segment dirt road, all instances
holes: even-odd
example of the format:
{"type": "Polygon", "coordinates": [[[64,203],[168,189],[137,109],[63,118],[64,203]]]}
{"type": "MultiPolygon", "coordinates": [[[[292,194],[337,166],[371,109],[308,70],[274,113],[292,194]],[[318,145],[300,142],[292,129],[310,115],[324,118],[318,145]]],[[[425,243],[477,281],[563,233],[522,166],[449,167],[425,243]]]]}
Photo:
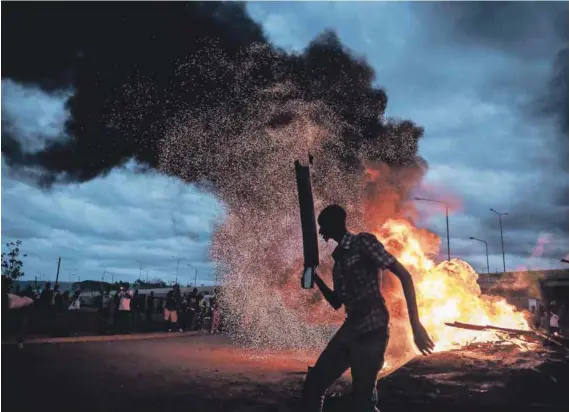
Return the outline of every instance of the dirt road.
{"type": "MultiPolygon", "coordinates": [[[[41,344],[29,345],[21,352],[12,345],[2,345],[2,406],[8,411],[35,411],[48,408],[47,403],[56,402],[56,411],[192,411],[298,411],[298,399],[306,368],[313,360],[312,356],[295,353],[250,351],[234,345],[227,338],[216,336],[185,336],[176,338],[98,342],[41,344]]],[[[569,362],[565,359],[543,362],[538,354],[513,355],[503,351],[482,358],[474,352],[445,353],[415,360],[379,382],[382,412],[408,410],[461,411],[486,409],[493,410],[562,410],[569,400],[569,362]]],[[[346,410],[346,398],[328,400],[326,410],[346,410]]]]}

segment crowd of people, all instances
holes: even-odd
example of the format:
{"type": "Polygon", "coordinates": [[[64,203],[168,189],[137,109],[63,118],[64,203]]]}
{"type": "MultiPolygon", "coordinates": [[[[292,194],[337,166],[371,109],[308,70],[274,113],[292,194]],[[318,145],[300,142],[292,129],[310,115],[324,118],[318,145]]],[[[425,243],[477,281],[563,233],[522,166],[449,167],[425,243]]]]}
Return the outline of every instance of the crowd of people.
{"type": "Polygon", "coordinates": [[[48,281],[41,290],[35,290],[30,286],[22,290],[3,280],[3,309],[9,312],[16,325],[19,345],[23,347],[23,342],[27,334],[29,316],[33,313],[35,318],[39,319],[41,324],[48,325],[55,319],[63,319],[72,334],[76,334],[85,319],[80,313],[85,311],[98,312],[98,333],[128,333],[135,330],[142,330],[193,331],[198,330],[210,333],[218,333],[221,329],[221,313],[218,302],[218,289],[214,290],[211,294],[207,291],[200,293],[196,287],[189,293],[182,294],[179,286],[175,285],[165,296],[155,296],[154,291],[133,290],[126,284],[117,291],[112,291],[110,287],[89,296],[82,296],[80,290],[73,293],[68,291],[60,292],[58,284],[53,287],[48,281]],[[63,313],[67,314],[63,317],[59,316],[63,313]]]}
{"type": "Polygon", "coordinates": [[[97,304],[104,326],[114,326],[122,332],[127,332],[132,326],[144,319],[147,324],[156,324],[155,315],[162,315],[165,322],[165,327],[169,332],[176,331],[187,331],[200,330],[215,333],[220,332],[220,312],[217,300],[217,291],[210,295],[207,291],[202,294],[195,287],[191,293],[182,294],[179,286],[175,285],[167,294],[165,298],[156,297],[153,290],[148,294],[141,294],[137,288],[134,292],[127,286],[123,287],[113,295],[109,289],[101,293],[100,306],[97,304]]]}
{"type": "MultiPolygon", "coordinates": [[[[85,306],[96,309],[99,316],[99,333],[128,333],[146,324],[145,330],[165,330],[169,332],[180,331],[201,331],[211,333],[220,333],[222,326],[222,318],[218,300],[218,289],[214,290],[211,294],[207,291],[200,293],[196,287],[190,293],[181,293],[180,287],[176,285],[163,297],[156,297],[154,291],[146,293],[137,289],[133,291],[127,284],[115,292],[109,287],[91,297],[89,304],[85,305],[85,299],[78,290],[71,294],[68,290],[61,293],[57,284],[52,288],[51,283],[47,282],[41,290],[34,290],[30,284],[23,291],[3,281],[3,308],[12,312],[17,324],[18,343],[22,345],[27,333],[28,317],[33,309],[44,323],[48,323],[60,313],[67,312],[67,321],[71,329],[77,329],[76,325],[81,325],[82,319],[79,314],[85,306]]],[[[534,327],[555,335],[567,333],[562,328],[561,314],[554,304],[547,308],[540,305],[531,307],[534,327]]]]}

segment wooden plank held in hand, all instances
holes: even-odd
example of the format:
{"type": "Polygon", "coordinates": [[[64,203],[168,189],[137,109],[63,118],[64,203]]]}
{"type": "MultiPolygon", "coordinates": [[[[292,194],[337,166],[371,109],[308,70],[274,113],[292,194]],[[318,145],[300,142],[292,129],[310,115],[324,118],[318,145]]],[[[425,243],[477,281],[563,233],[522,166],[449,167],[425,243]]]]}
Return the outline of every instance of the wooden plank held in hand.
{"type": "MultiPolygon", "coordinates": [[[[304,268],[301,285],[305,289],[312,288],[314,283],[314,275],[316,268],[319,264],[319,254],[314,205],[310,175],[310,166],[302,166],[298,160],[295,163],[295,168],[297,184],[303,242],[304,268]]],[[[310,163],[312,163],[312,158],[310,155],[310,163]]]]}

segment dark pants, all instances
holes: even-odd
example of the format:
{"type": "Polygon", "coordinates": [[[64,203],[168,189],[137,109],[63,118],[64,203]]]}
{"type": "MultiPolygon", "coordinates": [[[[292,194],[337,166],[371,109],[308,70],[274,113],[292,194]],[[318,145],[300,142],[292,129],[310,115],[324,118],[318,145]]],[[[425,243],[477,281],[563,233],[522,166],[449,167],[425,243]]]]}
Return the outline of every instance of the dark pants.
{"type": "Polygon", "coordinates": [[[109,316],[110,316],[108,307],[104,307],[106,308],[101,308],[98,310],[99,316],[99,329],[100,333],[104,332],[106,330],[109,320],[109,316]]]}
{"type": "Polygon", "coordinates": [[[309,372],[304,383],[303,394],[303,412],[321,412],[326,391],[347,369],[351,368],[353,384],[353,406],[349,411],[358,412],[372,412],[377,401],[375,388],[377,376],[384,363],[384,355],[389,336],[387,327],[358,336],[348,325],[344,324],[329,343],[318,359],[315,365],[309,372]]]}
{"type": "Polygon", "coordinates": [[[195,309],[189,309],[187,313],[187,330],[192,331],[195,329],[197,318],[197,313],[195,309]]]}
{"type": "Polygon", "coordinates": [[[150,323],[150,322],[154,321],[152,319],[152,314],[154,310],[153,308],[147,308],[145,312],[146,322],[150,323]]]}
{"type": "Polygon", "coordinates": [[[118,323],[118,330],[123,333],[126,332],[130,331],[130,330],[132,323],[132,316],[131,311],[123,310],[119,310],[117,311],[118,323]]]}

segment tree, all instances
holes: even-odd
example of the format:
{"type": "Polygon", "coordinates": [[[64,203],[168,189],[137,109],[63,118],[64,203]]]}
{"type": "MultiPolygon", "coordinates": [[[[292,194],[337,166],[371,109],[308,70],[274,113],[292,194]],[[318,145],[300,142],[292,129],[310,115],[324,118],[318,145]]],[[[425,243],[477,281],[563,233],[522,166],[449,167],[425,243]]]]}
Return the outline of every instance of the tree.
{"type": "MultiPolygon", "coordinates": [[[[21,277],[24,276],[24,272],[22,270],[23,266],[23,262],[20,258],[20,248],[22,241],[18,240],[15,242],[9,242],[5,244],[9,248],[9,252],[2,253],[2,275],[3,275],[12,280],[16,280],[21,277]]],[[[23,254],[22,257],[27,257],[27,254],[23,254]]]]}

